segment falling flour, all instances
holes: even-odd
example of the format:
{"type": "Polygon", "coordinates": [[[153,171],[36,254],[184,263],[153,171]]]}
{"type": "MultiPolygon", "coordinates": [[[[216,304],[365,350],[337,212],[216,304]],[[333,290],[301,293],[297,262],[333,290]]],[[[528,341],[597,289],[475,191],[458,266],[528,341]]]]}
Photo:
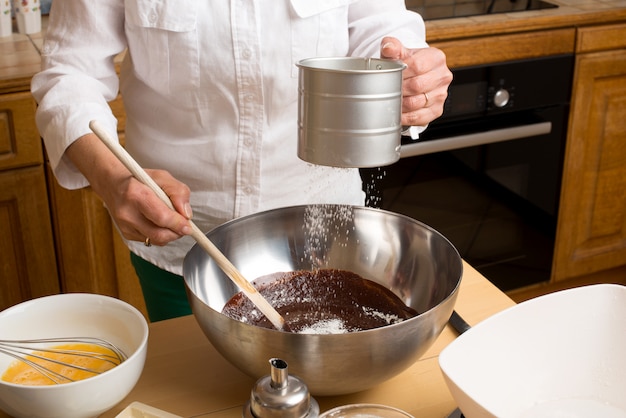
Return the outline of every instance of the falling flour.
{"type": "Polygon", "coordinates": [[[347,245],[350,235],[354,229],[354,218],[352,206],[346,205],[332,205],[321,204],[319,205],[310,205],[305,207],[303,228],[305,237],[304,254],[304,261],[310,263],[312,269],[324,267],[328,265],[329,261],[329,250],[333,244],[343,246],[347,245]]]}
{"type": "Polygon", "coordinates": [[[382,205],[381,184],[387,174],[387,173],[384,167],[378,167],[376,168],[363,170],[362,173],[364,190],[366,194],[366,199],[365,204],[369,207],[380,208],[382,205]]]}

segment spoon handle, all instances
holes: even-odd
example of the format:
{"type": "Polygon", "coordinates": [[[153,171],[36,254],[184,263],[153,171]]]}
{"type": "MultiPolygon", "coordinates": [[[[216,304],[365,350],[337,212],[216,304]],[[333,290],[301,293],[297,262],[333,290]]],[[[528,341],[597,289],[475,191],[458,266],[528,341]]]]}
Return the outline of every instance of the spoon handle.
{"type": "MultiPolygon", "coordinates": [[[[214,260],[222,270],[242,291],[253,303],[270,321],[278,330],[283,330],[285,323],[284,319],[257,290],[237,269],[230,261],[209,239],[197,226],[192,220],[188,220],[192,230],[191,235],[196,241],[214,260]]],[[[91,129],[98,137],[111,151],[133,175],[139,181],[150,188],[170,209],[175,210],[171,201],[165,192],[158,185],[120,144],[108,134],[100,122],[93,120],[89,125],[91,129]]]]}

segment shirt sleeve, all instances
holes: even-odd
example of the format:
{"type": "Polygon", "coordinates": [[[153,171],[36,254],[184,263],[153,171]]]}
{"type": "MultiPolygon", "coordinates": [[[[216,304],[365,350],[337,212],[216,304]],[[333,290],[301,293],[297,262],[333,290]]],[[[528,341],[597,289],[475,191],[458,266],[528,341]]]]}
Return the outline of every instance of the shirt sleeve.
{"type": "Polygon", "coordinates": [[[398,38],[407,48],[423,48],[427,46],[424,21],[420,15],[406,9],[404,0],[360,0],[350,5],[349,12],[350,56],[359,56],[380,57],[380,40],[386,36],[392,36],[398,38]]]}
{"type": "Polygon", "coordinates": [[[115,57],[125,49],[123,0],[94,1],[90,0],[55,1],[50,12],[49,23],[42,51],[42,71],[34,76],[31,85],[31,90],[38,104],[36,116],[37,127],[44,140],[49,160],[56,177],[61,185],[71,189],[83,187],[89,183],[64,154],[68,146],[78,138],[90,132],[89,121],[99,119],[109,130],[111,134],[115,134],[117,122],[107,102],[117,97],[119,82],[114,63],[115,57]]]}

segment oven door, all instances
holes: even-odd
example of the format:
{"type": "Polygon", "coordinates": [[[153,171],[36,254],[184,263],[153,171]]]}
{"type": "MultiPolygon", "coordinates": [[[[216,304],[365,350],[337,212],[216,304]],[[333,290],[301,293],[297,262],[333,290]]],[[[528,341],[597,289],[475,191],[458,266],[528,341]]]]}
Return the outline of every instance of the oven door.
{"type": "Polygon", "coordinates": [[[404,139],[401,160],[392,166],[362,170],[364,185],[369,205],[408,215],[436,229],[448,238],[458,250],[462,257],[502,290],[509,290],[549,280],[551,271],[569,105],[558,105],[535,109],[430,126],[418,143],[404,139]]]}

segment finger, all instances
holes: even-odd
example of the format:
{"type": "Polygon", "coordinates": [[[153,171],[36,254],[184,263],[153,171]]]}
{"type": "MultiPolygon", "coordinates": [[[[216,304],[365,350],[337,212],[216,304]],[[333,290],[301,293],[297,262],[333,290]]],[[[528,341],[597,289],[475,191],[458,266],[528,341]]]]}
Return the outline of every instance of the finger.
{"type": "Polygon", "coordinates": [[[150,170],[150,174],[163,190],[169,198],[176,211],[188,219],[192,219],[193,215],[190,203],[190,190],[187,185],[177,180],[166,171],[160,170],[150,170]]]}
{"type": "Polygon", "coordinates": [[[403,112],[411,112],[411,111],[426,107],[431,106],[435,104],[435,96],[433,92],[429,93],[422,92],[422,93],[410,95],[403,95],[402,100],[402,108],[403,112]]]}
{"type": "Polygon", "coordinates": [[[148,223],[133,231],[132,235],[130,236],[125,235],[125,238],[133,241],[137,241],[150,244],[149,246],[153,245],[158,246],[163,246],[182,237],[181,236],[166,228],[161,228],[153,224],[148,223]]]}
{"type": "Polygon", "coordinates": [[[441,51],[435,48],[414,49],[403,61],[407,66],[403,73],[404,87],[409,89],[409,91],[417,93],[424,91],[429,91],[438,86],[448,85],[452,78],[452,75],[447,66],[445,54],[441,51]]]}
{"type": "Polygon", "coordinates": [[[148,222],[153,225],[152,229],[156,235],[156,239],[160,241],[164,241],[175,234],[177,238],[184,235],[189,235],[191,231],[188,218],[175,210],[172,210],[153,193],[147,186],[148,192],[143,202],[143,206],[140,211],[148,222]]]}
{"type": "Polygon", "coordinates": [[[402,113],[401,118],[401,124],[407,126],[425,126],[437,118],[441,116],[442,112],[440,106],[429,106],[423,107],[408,112],[402,113]]]}
{"type": "Polygon", "coordinates": [[[180,228],[179,224],[183,222],[188,222],[185,218],[165,205],[161,200],[148,194],[143,197],[145,198],[135,205],[125,206],[123,210],[118,211],[116,218],[116,222],[123,236],[129,240],[144,242],[146,238],[150,238],[152,244],[157,245],[164,245],[181,237],[186,234],[179,232],[180,228]]]}
{"type": "Polygon", "coordinates": [[[148,237],[151,245],[163,246],[172,241],[179,239],[182,236],[167,228],[163,228],[158,226],[143,216],[142,217],[130,218],[117,218],[116,223],[121,234],[126,239],[132,241],[146,242],[148,237]]]}
{"type": "Polygon", "coordinates": [[[176,234],[171,230],[164,228],[160,228],[155,226],[152,228],[148,227],[141,232],[137,232],[138,238],[135,240],[146,243],[147,241],[150,245],[146,246],[156,245],[154,246],[164,246],[171,242],[181,238],[183,236],[176,234]]]}
{"type": "Polygon", "coordinates": [[[381,43],[381,57],[383,58],[399,60],[403,61],[407,66],[403,72],[403,78],[413,77],[427,71],[430,61],[430,57],[421,57],[429,48],[408,49],[398,39],[391,37],[384,37],[381,43]]]}
{"type": "Polygon", "coordinates": [[[393,37],[384,37],[381,42],[381,51],[380,53],[382,58],[399,60],[403,60],[408,51],[406,49],[399,40],[393,37]]]}
{"type": "Polygon", "coordinates": [[[122,204],[115,205],[115,210],[112,214],[121,233],[127,240],[144,241],[146,237],[150,237],[153,244],[163,245],[192,232],[187,218],[171,208],[165,203],[147,186],[132,177],[121,200],[122,204]]]}

